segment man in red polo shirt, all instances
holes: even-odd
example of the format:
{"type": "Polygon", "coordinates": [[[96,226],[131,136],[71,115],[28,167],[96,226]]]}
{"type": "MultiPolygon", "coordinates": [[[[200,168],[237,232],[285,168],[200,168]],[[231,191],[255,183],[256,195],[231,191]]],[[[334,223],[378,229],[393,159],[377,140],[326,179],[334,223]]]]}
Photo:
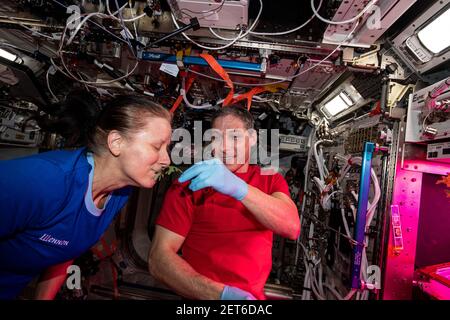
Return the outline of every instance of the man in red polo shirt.
{"type": "Polygon", "coordinates": [[[300,231],[300,224],[297,209],[290,197],[287,183],[280,174],[263,175],[259,166],[249,164],[250,156],[250,146],[256,144],[256,135],[253,130],[253,118],[247,110],[234,106],[221,109],[212,119],[212,126],[221,138],[214,142],[215,159],[199,162],[188,169],[182,175],[168,190],[159,216],[156,221],[156,229],[149,256],[149,270],[153,276],[166,284],[182,296],[193,299],[204,299],[241,300],[264,299],[264,286],[270,272],[272,263],[271,253],[273,232],[290,239],[297,239],[300,231]],[[183,256],[177,255],[181,247],[183,256]],[[240,134],[242,139],[236,139],[240,134]]]}

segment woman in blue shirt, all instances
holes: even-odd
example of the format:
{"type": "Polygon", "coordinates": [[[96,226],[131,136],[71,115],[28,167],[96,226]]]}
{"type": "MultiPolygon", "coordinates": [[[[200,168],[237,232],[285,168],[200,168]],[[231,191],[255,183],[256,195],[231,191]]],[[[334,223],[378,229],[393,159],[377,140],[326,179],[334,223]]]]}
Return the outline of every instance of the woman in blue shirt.
{"type": "MultiPolygon", "coordinates": [[[[124,96],[115,99],[96,116],[93,126],[89,126],[89,119],[78,119],[78,128],[82,134],[86,132],[87,147],[70,151],[61,150],[42,153],[23,158],[0,162],[0,299],[12,299],[18,296],[25,286],[35,277],[41,274],[41,281],[38,285],[36,297],[40,299],[53,299],[65,279],[67,266],[76,258],[95,244],[127,201],[131,186],[149,188],[155,184],[158,176],[171,162],[167,151],[171,135],[171,115],[166,109],[144,98],[124,96]],[[84,125],[92,128],[86,131],[81,129],[84,125]]],[[[80,106],[78,115],[86,111],[80,106]]]]}

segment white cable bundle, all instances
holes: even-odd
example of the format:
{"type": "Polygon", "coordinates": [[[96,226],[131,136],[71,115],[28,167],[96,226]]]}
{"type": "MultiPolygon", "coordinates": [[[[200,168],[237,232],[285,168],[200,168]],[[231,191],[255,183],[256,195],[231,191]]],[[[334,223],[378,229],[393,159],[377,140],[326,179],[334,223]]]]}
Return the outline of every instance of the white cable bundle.
{"type": "MultiPolygon", "coordinates": [[[[323,287],[327,287],[335,297],[340,300],[349,300],[356,294],[356,300],[364,300],[368,299],[369,291],[359,292],[355,289],[350,290],[348,294],[344,297],[338,293],[333,285],[326,283],[322,285],[320,276],[319,282],[315,277],[315,270],[316,266],[311,267],[305,259],[306,275],[305,273],[304,288],[312,290],[317,299],[322,300],[326,298],[323,292],[323,287]]],[[[368,206],[366,216],[366,222],[365,229],[368,229],[372,221],[379,201],[381,196],[381,191],[377,176],[373,168],[371,168],[371,177],[374,188],[374,197],[372,201],[368,201],[368,206]]],[[[313,145],[313,153],[317,164],[320,177],[313,177],[314,182],[318,188],[321,194],[328,191],[324,181],[325,175],[324,167],[326,167],[322,153],[317,151],[317,147],[325,141],[319,140],[313,145]]],[[[362,157],[346,157],[338,154],[334,157],[346,163],[341,169],[340,178],[341,181],[350,169],[352,165],[361,165],[362,161],[362,157]]],[[[364,246],[363,251],[361,270],[361,275],[364,282],[367,282],[367,268],[368,264],[366,250],[364,246]]],[[[324,210],[329,210],[331,206],[331,198],[333,194],[341,191],[335,191],[329,195],[321,196],[320,204],[324,210]]],[[[352,238],[345,215],[345,209],[341,206],[341,215],[344,226],[345,232],[348,238],[352,238]]],[[[310,292],[303,290],[302,299],[310,299],[310,292]]],[[[311,223],[310,227],[309,238],[312,239],[315,224],[311,223]]],[[[355,220],[357,209],[352,203],[350,206],[355,220]]],[[[359,194],[352,190],[352,194],[356,202],[358,202],[359,194]]],[[[366,236],[364,243],[368,244],[368,236],[366,236]]],[[[302,244],[300,244],[304,249],[306,254],[307,251],[302,244]]],[[[312,240],[310,240],[310,247],[312,247],[312,240]]],[[[319,276],[321,272],[319,268],[319,276]]]]}

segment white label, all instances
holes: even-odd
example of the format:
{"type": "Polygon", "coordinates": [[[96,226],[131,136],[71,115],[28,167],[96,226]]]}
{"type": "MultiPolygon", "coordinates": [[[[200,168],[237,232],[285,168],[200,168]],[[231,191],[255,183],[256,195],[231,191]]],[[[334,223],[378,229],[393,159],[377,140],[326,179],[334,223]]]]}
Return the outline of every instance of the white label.
{"type": "Polygon", "coordinates": [[[179,70],[178,66],[174,64],[162,63],[160,69],[160,71],[162,71],[171,75],[175,77],[178,75],[179,70]]]}
{"type": "Polygon", "coordinates": [[[134,39],[133,35],[132,34],[128,28],[124,28],[120,33],[122,37],[126,40],[127,38],[130,39],[134,39]]]}

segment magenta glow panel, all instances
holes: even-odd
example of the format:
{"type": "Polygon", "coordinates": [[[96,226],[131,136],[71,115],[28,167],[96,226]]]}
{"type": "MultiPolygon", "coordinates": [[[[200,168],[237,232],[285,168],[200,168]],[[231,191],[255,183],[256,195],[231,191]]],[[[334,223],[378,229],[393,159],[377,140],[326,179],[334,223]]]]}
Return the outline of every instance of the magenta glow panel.
{"type": "MultiPolygon", "coordinates": [[[[420,212],[421,206],[421,197],[424,173],[435,174],[438,179],[440,175],[447,175],[450,171],[450,165],[445,163],[437,163],[428,161],[408,160],[404,160],[401,167],[397,169],[391,205],[389,212],[390,223],[389,238],[389,245],[387,249],[386,263],[384,273],[384,279],[382,300],[408,300],[412,299],[412,290],[416,255],[419,218],[419,214],[432,214],[432,212],[420,212]],[[397,218],[392,219],[392,215],[397,218]]],[[[432,284],[433,289],[440,286],[432,284]]],[[[429,188],[434,186],[426,186],[429,188]]]]}

